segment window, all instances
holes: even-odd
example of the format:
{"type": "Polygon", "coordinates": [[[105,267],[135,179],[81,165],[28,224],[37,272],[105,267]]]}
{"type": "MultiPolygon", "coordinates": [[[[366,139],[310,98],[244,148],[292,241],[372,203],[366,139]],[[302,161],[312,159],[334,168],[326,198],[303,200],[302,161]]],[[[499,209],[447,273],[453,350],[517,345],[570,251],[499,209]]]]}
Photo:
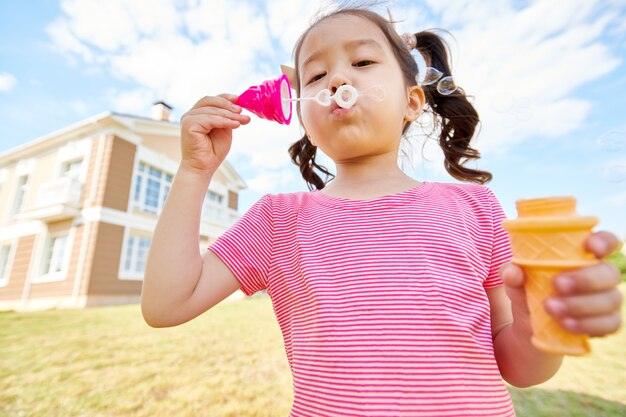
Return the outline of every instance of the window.
{"type": "Polygon", "coordinates": [[[210,190],[209,190],[206,195],[206,200],[209,201],[210,201],[219,205],[221,205],[223,200],[223,196],[217,193],[210,190]]]}
{"type": "Polygon", "coordinates": [[[21,209],[23,205],[24,201],[24,197],[27,190],[28,179],[28,175],[23,175],[18,178],[16,190],[13,207],[12,212],[13,215],[17,214],[21,209]]]}
{"type": "Polygon", "coordinates": [[[143,275],[145,269],[149,247],[151,243],[151,239],[147,237],[129,235],[126,241],[122,272],[128,275],[134,276],[143,275]]]}
{"type": "Polygon", "coordinates": [[[202,219],[205,221],[215,221],[222,222],[226,221],[227,213],[222,204],[224,200],[224,196],[213,191],[209,190],[206,194],[204,204],[203,202],[202,219]]]}
{"type": "Polygon", "coordinates": [[[67,177],[78,179],[80,177],[82,162],[81,158],[78,160],[67,161],[62,164],[61,171],[61,175],[67,177]]]}
{"type": "Polygon", "coordinates": [[[8,283],[9,275],[9,260],[11,249],[11,244],[2,244],[0,247],[0,285],[5,285],[8,283]]]}
{"type": "Polygon", "coordinates": [[[135,181],[134,200],[135,206],[144,211],[155,214],[159,214],[168,195],[172,182],[173,176],[165,172],[140,162],[135,181]]]}
{"type": "Polygon", "coordinates": [[[42,272],[44,275],[60,273],[65,270],[65,266],[67,265],[67,259],[69,252],[67,249],[68,235],[58,235],[49,237],[46,243],[46,247],[43,260],[42,272]]]}

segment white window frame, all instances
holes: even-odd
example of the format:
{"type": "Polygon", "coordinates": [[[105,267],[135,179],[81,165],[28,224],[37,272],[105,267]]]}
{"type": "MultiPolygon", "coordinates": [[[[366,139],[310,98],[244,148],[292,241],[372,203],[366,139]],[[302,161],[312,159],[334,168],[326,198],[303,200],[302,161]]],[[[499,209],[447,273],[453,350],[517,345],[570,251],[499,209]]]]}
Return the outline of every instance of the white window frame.
{"type": "Polygon", "coordinates": [[[146,162],[140,160],[137,165],[135,172],[131,191],[132,195],[133,207],[150,214],[160,215],[166,198],[170,190],[174,175],[171,173],[146,162]],[[158,186],[157,207],[146,205],[146,195],[148,188],[147,184],[149,180],[158,181],[158,186]],[[159,178],[150,175],[150,168],[161,173],[161,177],[159,178]]]}
{"type": "MultiPolygon", "coordinates": [[[[74,228],[69,230],[65,230],[47,234],[43,247],[43,250],[41,259],[37,266],[38,272],[31,282],[36,283],[62,281],[67,279],[71,256],[71,251],[73,242],[74,228]],[[62,236],[66,237],[65,245],[63,254],[63,258],[61,261],[61,270],[50,273],[49,271],[50,265],[47,272],[44,268],[47,262],[47,258],[50,247],[54,240],[62,236]]],[[[52,248],[51,258],[53,259],[56,249],[52,248]]]]}
{"type": "Polygon", "coordinates": [[[6,168],[2,168],[1,170],[0,168],[0,206],[2,203],[2,195],[5,188],[5,185],[7,177],[7,170],[6,168]]]}
{"type": "Polygon", "coordinates": [[[71,159],[67,160],[61,162],[58,177],[69,177],[73,178],[77,180],[82,180],[84,168],[84,160],[81,156],[80,158],[71,159]],[[67,168],[77,163],[80,163],[78,169],[68,171],[67,168]]]}
{"type": "Polygon", "coordinates": [[[15,189],[13,195],[13,200],[12,202],[10,216],[13,217],[18,214],[24,205],[25,201],[26,193],[28,192],[30,183],[30,174],[22,174],[17,177],[16,182],[15,189]],[[18,193],[21,193],[21,198],[18,205],[18,198],[17,200],[18,193]],[[20,185],[22,179],[26,178],[25,179],[24,184],[20,185]]]}
{"type": "Polygon", "coordinates": [[[205,196],[205,200],[210,202],[219,206],[223,206],[224,204],[225,196],[219,193],[209,189],[206,194],[205,196]]]}
{"type": "Polygon", "coordinates": [[[69,142],[65,145],[58,149],[56,167],[57,177],[61,178],[67,176],[64,172],[66,166],[67,166],[80,160],[81,164],[80,169],[73,173],[72,177],[83,183],[86,181],[89,157],[93,141],[93,136],[75,140],[69,142]]]}
{"type": "Polygon", "coordinates": [[[143,281],[145,270],[145,264],[147,261],[148,250],[152,239],[144,233],[125,228],[124,237],[120,259],[121,259],[118,275],[121,280],[143,281]],[[141,272],[136,270],[137,265],[140,260],[139,255],[140,245],[143,243],[148,245],[145,248],[144,268],[141,272]],[[130,261],[130,269],[126,266],[130,261]],[[130,260],[128,253],[130,250],[130,260]]]}
{"type": "Polygon", "coordinates": [[[0,270],[0,287],[4,287],[8,285],[10,276],[10,271],[12,270],[15,253],[15,251],[17,244],[17,240],[10,241],[0,241],[0,259],[1,261],[2,251],[4,247],[9,247],[7,254],[6,263],[4,266],[4,271],[0,270]]]}

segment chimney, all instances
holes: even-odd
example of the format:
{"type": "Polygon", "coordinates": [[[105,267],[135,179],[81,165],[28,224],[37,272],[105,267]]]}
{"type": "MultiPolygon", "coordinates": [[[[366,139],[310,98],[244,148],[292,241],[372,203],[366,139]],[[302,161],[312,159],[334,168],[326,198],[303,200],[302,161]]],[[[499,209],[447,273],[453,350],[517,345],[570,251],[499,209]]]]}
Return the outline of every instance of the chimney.
{"type": "Polygon", "coordinates": [[[165,121],[169,121],[171,110],[174,109],[163,101],[156,101],[152,106],[152,117],[154,120],[165,121]]]}

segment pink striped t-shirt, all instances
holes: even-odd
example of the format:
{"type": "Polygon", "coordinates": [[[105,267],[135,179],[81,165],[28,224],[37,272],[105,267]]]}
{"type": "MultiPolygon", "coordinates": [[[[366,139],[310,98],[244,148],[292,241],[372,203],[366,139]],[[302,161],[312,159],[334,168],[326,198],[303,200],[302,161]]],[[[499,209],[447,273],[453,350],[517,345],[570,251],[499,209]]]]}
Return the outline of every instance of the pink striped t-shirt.
{"type": "Polygon", "coordinates": [[[427,182],[401,193],[368,200],[353,200],[331,197],[317,191],[264,196],[234,225],[210,246],[234,273],[246,296],[265,289],[271,298],[284,341],[287,357],[293,376],[294,400],[290,417],[341,416],[482,416],[515,416],[511,400],[500,375],[494,354],[490,324],[490,309],[485,289],[501,285],[498,268],[511,257],[509,239],[500,224],[505,215],[497,199],[488,188],[476,185],[427,182]]]}

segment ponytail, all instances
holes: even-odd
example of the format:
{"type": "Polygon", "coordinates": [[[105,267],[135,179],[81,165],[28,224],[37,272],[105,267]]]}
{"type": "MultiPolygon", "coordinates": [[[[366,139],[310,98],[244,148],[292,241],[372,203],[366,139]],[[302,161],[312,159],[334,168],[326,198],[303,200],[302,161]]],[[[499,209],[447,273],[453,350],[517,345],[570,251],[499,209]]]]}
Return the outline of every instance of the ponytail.
{"type": "MultiPolygon", "coordinates": [[[[438,93],[435,83],[423,86],[427,103],[435,114],[440,116],[440,122],[435,117],[435,126],[441,125],[441,131],[438,142],[443,151],[445,159],[444,164],[445,169],[450,175],[459,180],[484,184],[492,179],[492,174],[486,171],[468,168],[464,165],[469,161],[480,158],[480,153],[469,145],[476,127],[480,120],[477,112],[467,98],[463,90],[458,89],[448,96],[438,93]]],[[[429,67],[433,67],[442,72],[444,76],[451,75],[448,59],[448,51],[446,45],[440,36],[432,32],[423,31],[415,34],[416,48],[420,53],[429,67]]]]}
{"type": "Polygon", "coordinates": [[[307,183],[309,190],[313,190],[314,187],[319,190],[323,189],[329,177],[334,179],[334,175],[331,173],[323,166],[318,165],[315,160],[317,152],[317,147],[310,142],[306,134],[301,139],[290,146],[289,152],[292,162],[299,167],[302,176],[307,183]],[[315,171],[315,169],[326,175],[326,181],[323,180],[315,171]]]}

